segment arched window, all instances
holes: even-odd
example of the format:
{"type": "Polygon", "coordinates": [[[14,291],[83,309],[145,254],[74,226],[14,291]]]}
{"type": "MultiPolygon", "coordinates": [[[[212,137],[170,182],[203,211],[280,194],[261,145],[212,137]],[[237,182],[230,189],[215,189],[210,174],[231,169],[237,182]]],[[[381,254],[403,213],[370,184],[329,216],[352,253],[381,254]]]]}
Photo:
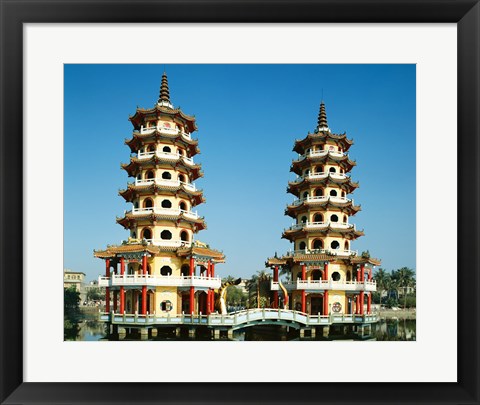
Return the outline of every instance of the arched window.
{"type": "Polygon", "coordinates": [[[318,173],[323,173],[324,169],[324,167],[322,166],[316,166],[315,168],[315,172],[318,173]]]}
{"type": "Polygon", "coordinates": [[[182,241],[189,241],[189,236],[187,231],[183,231],[180,233],[180,237],[182,241]]]}
{"type": "Polygon", "coordinates": [[[148,239],[146,240],[152,239],[152,231],[148,228],[144,228],[142,231],[142,239],[148,239]]]}
{"type": "Polygon", "coordinates": [[[336,168],[334,167],[330,167],[329,172],[332,173],[336,173],[336,168]]]}
{"type": "Polygon", "coordinates": [[[184,180],[186,179],[184,175],[182,174],[181,173],[178,177],[178,180],[183,183],[187,182],[184,180]]]}
{"type": "Polygon", "coordinates": [[[167,230],[163,230],[160,235],[161,237],[161,239],[166,240],[171,240],[172,238],[172,234],[171,232],[167,230]]]}
{"type": "Polygon", "coordinates": [[[330,190],[330,196],[336,197],[337,195],[337,191],[335,190],[330,190]]]}
{"type": "Polygon", "coordinates": [[[179,208],[184,211],[187,211],[187,206],[185,202],[181,201],[179,205],[179,208]]]}
{"type": "Polygon", "coordinates": [[[172,204],[170,200],[166,199],[164,199],[163,201],[162,199],[161,206],[163,208],[171,208],[172,206],[172,204]]]}
{"type": "Polygon", "coordinates": [[[342,193],[343,194],[341,194],[344,199],[346,195],[346,194],[343,190],[342,193]]]}
{"type": "Polygon", "coordinates": [[[147,171],[146,175],[146,179],[154,179],[154,175],[155,176],[153,171],[152,170],[148,170],[150,171],[147,171]]]}
{"type": "Polygon", "coordinates": [[[308,198],[309,194],[308,192],[304,192],[303,194],[303,198],[306,198],[304,199],[308,198]]]}
{"type": "Polygon", "coordinates": [[[343,217],[343,223],[347,223],[347,217],[345,214],[343,217]]]}
{"type": "Polygon", "coordinates": [[[338,222],[339,219],[337,215],[336,214],[332,214],[334,215],[331,215],[330,220],[332,222],[338,222]]]}
{"type": "Polygon", "coordinates": [[[151,198],[148,198],[143,201],[143,208],[152,208],[153,206],[153,202],[151,198]]]}
{"type": "Polygon", "coordinates": [[[306,243],[302,241],[302,242],[299,243],[299,250],[305,250],[306,248],[306,243]]]}
{"type": "Polygon", "coordinates": [[[172,274],[172,270],[171,267],[167,266],[163,266],[160,270],[160,274],[163,276],[170,276],[172,274]]]}
{"type": "Polygon", "coordinates": [[[190,272],[190,268],[188,264],[185,264],[181,266],[181,275],[184,276],[189,276],[190,272]]]}
{"type": "Polygon", "coordinates": [[[314,216],[314,222],[323,222],[323,215],[320,213],[316,213],[314,216]]]}
{"type": "Polygon", "coordinates": [[[322,249],[323,249],[323,241],[321,239],[317,239],[313,241],[313,246],[312,244],[313,249],[317,250],[322,249]]]}
{"type": "Polygon", "coordinates": [[[127,274],[134,274],[134,270],[132,265],[131,265],[127,267],[129,268],[128,269],[127,274]]]}
{"type": "Polygon", "coordinates": [[[311,274],[311,279],[314,280],[320,280],[321,278],[321,271],[319,270],[313,270],[311,274]]]}
{"type": "Polygon", "coordinates": [[[135,201],[134,204],[134,208],[138,209],[139,206],[138,201],[135,201]]]}
{"type": "Polygon", "coordinates": [[[315,196],[319,197],[324,195],[324,190],[320,188],[318,189],[316,189],[315,192],[315,196]]]}
{"type": "Polygon", "coordinates": [[[301,219],[301,223],[305,224],[307,221],[307,217],[306,216],[302,216],[301,219]]]}
{"type": "Polygon", "coordinates": [[[334,240],[335,241],[332,241],[330,246],[331,246],[332,249],[339,249],[340,245],[340,243],[339,242],[334,240]]]}
{"type": "Polygon", "coordinates": [[[341,277],[340,273],[338,272],[333,272],[331,276],[332,280],[335,281],[339,281],[341,277]]]}
{"type": "Polygon", "coordinates": [[[178,154],[182,156],[184,155],[184,151],[182,149],[178,149],[178,154]]]}
{"type": "Polygon", "coordinates": [[[344,250],[349,250],[349,242],[347,241],[345,241],[344,246],[344,250]]]}
{"type": "Polygon", "coordinates": [[[309,176],[310,174],[310,169],[308,169],[304,171],[304,176],[309,176]]]}
{"type": "Polygon", "coordinates": [[[162,175],[162,179],[166,179],[170,180],[172,177],[171,173],[169,172],[163,172],[162,175]]]}
{"type": "Polygon", "coordinates": [[[167,153],[171,153],[171,148],[168,146],[164,146],[162,150],[163,152],[167,153]]]}

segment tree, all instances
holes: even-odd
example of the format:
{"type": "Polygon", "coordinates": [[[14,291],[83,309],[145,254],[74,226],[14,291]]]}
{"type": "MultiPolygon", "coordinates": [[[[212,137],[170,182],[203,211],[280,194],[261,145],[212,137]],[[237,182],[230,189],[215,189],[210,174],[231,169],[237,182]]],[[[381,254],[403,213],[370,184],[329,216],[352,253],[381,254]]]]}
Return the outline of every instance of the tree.
{"type": "Polygon", "coordinates": [[[381,308],[382,294],[388,288],[390,276],[387,272],[381,268],[379,269],[378,269],[374,275],[374,277],[376,281],[377,289],[379,293],[379,304],[381,308]]]}
{"type": "Polygon", "coordinates": [[[86,295],[87,301],[95,301],[100,300],[105,297],[104,296],[102,293],[100,288],[96,287],[91,287],[93,288],[89,288],[86,295]]]}
{"type": "Polygon", "coordinates": [[[271,276],[268,272],[264,270],[259,270],[256,274],[252,275],[250,279],[246,282],[246,286],[248,293],[248,305],[250,308],[257,307],[257,308],[266,307],[270,306],[270,284],[271,276]]]}
{"type": "Polygon", "coordinates": [[[64,288],[64,315],[70,315],[74,314],[79,311],[80,295],[75,286],[71,286],[67,288],[64,288]]]}
{"type": "Polygon", "coordinates": [[[408,288],[415,286],[415,273],[412,269],[405,267],[400,268],[402,269],[397,270],[396,275],[398,287],[399,288],[403,289],[404,301],[404,308],[406,308],[406,304],[408,292],[408,288]]]}

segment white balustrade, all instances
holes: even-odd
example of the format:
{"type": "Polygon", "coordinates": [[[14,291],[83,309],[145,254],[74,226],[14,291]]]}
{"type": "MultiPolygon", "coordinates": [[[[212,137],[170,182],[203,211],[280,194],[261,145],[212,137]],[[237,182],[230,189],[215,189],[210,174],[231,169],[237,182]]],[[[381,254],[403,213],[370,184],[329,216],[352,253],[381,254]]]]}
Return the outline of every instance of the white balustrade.
{"type": "Polygon", "coordinates": [[[221,277],[185,276],[176,276],[166,275],[168,276],[156,275],[131,274],[117,275],[114,274],[110,277],[99,277],[98,281],[100,287],[125,286],[140,286],[144,285],[155,286],[197,287],[220,288],[221,284],[221,277]]]}
{"type": "Polygon", "coordinates": [[[293,225],[287,229],[292,230],[297,230],[305,228],[308,229],[323,229],[329,226],[332,228],[341,229],[348,229],[352,228],[355,229],[355,225],[354,224],[335,222],[331,221],[325,222],[311,222],[307,221],[303,223],[293,224],[291,224],[293,225]]]}
{"type": "Polygon", "coordinates": [[[304,249],[302,250],[291,250],[287,252],[288,257],[289,256],[317,254],[324,254],[338,256],[357,256],[359,251],[353,250],[330,249],[304,249]]]}
{"type": "Polygon", "coordinates": [[[353,200],[350,199],[345,197],[333,196],[307,196],[309,197],[298,199],[293,201],[292,205],[297,206],[305,202],[313,203],[318,202],[324,202],[328,200],[329,200],[333,202],[344,203],[352,201],[353,204],[353,200]]]}
{"type": "Polygon", "coordinates": [[[188,183],[182,182],[179,180],[170,180],[159,178],[154,178],[150,179],[135,179],[135,185],[139,186],[142,185],[156,184],[162,186],[162,185],[168,187],[178,187],[182,185],[187,189],[191,190],[192,191],[196,191],[196,188],[194,183],[188,183]]]}
{"type": "Polygon", "coordinates": [[[152,151],[148,152],[138,152],[138,158],[143,160],[144,159],[149,159],[153,156],[155,155],[160,158],[162,158],[168,160],[175,160],[177,161],[181,159],[187,164],[190,165],[194,165],[193,159],[185,156],[178,153],[172,153],[160,151],[152,151]]]}
{"type": "Polygon", "coordinates": [[[145,127],[141,126],[140,133],[142,134],[146,134],[151,133],[155,131],[168,135],[176,135],[180,134],[183,137],[189,140],[192,139],[190,134],[182,131],[176,128],[171,128],[163,126],[159,126],[145,127]]]}
{"type": "MultiPolygon", "coordinates": [[[[357,281],[347,281],[343,280],[337,281],[331,280],[301,280],[299,279],[295,281],[281,282],[288,291],[299,290],[328,290],[351,291],[376,291],[376,281],[374,280],[361,282],[357,281]]],[[[271,281],[271,290],[279,290],[279,283],[275,281],[271,281]]]]}
{"type": "Polygon", "coordinates": [[[342,157],[348,154],[346,152],[342,152],[335,150],[312,150],[304,154],[299,155],[299,157],[298,161],[300,161],[308,157],[313,157],[311,158],[325,156],[328,154],[332,156],[341,157],[342,157]]]}
{"type": "Polygon", "coordinates": [[[154,213],[159,215],[172,216],[179,216],[182,214],[187,217],[196,219],[199,217],[197,212],[190,211],[179,209],[171,209],[156,207],[149,207],[147,208],[132,208],[132,214],[137,215],[142,215],[150,213],[154,213]]]}

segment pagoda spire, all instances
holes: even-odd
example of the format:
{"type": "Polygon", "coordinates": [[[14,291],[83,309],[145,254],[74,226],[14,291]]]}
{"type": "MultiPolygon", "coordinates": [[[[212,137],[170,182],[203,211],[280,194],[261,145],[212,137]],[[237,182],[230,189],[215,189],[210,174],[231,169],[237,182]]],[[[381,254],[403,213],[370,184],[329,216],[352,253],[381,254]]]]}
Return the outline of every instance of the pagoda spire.
{"type": "Polygon", "coordinates": [[[167,105],[171,107],[170,96],[169,91],[168,80],[166,72],[164,71],[161,82],[160,92],[159,96],[158,103],[163,105],[167,105]]]}
{"type": "Polygon", "coordinates": [[[320,109],[318,117],[318,123],[317,128],[318,130],[322,130],[326,129],[329,130],[326,113],[325,104],[322,99],[320,106],[320,109]]]}

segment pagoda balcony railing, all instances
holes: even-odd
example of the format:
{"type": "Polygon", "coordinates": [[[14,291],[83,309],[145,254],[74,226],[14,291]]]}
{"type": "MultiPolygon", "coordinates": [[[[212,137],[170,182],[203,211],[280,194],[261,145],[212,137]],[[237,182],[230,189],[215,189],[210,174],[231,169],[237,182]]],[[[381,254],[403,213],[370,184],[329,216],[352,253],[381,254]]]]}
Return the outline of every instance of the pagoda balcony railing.
{"type": "Polygon", "coordinates": [[[346,173],[328,172],[319,172],[317,173],[308,173],[307,175],[301,176],[297,176],[297,178],[293,181],[298,183],[304,180],[305,179],[309,179],[313,180],[318,179],[324,179],[328,177],[330,175],[331,178],[336,179],[345,179],[350,178],[350,175],[346,173]]]}
{"type": "MultiPolygon", "coordinates": [[[[331,280],[311,280],[309,279],[305,280],[297,279],[296,281],[282,282],[282,283],[288,291],[301,290],[328,290],[351,291],[376,291],[376,280],[354,281],[349,281],[341,280],[337,281],[331,280]]],[[[279,290],[279,285],[278,281],[271,281],[271,290],[279,290]]]]}
{"type": "Polygon", "coordinates": [[[353,199],[349,199],[345,197],[333,196],[308,196],[308,197],[300,199],[294,200],[292,204],[292,205],[297,206],[303,203],[304,202],[323,202],[329,200],[333,202],[343,203],[351,201],[353,205],[353,199]]]}
{"type": "Polygon", "coordinates": [[[152,213],[168,216],[178,216],[182,214],[186,217],[197,219],[200,217],[197,212],[190,211],[179,209],[173,209],[154,207],[149,207],[147,208],[132,208],[131,213],[135,215],[142,215],[152,213]]]}
{"type": "Polygon", "coordinates": [[[189,247],[193,244],[192,243],[188,241],[178,240],[174,240],[154,239],[146,239],[146,242],[155,246],[166,247],[171,247],[175,248],[182,247],[189,247]]]}
{"type": "Polygon", "coordinates": [[[192,191],[196,191],[196,188],[194,183],[188,183],[182,182],[179,180],[170,180],[159,178],[154,178],[152,179],[135,179],[135,185],[138,186],[144,185],[155,184],[154,183],[161,186],[174,187],[178,187],[183,184],[186,188],[192,191]]]}
{"type": "Polygon", "coordinates": [[[342,157],[347,155],[347,152],[343,152],[332,150],[313,150],[315,151],[310,151],[304,154],[299,155],[299,157],[298,161],[301,161],[308,157],[320,157],[325,156],[328,154],[332,155],[330,156],[342,157]]]}
{"type": "Polygon", "coordinates": [[[191,135],[180,130],[176,128],[171,128],[163,126],[157,126],[147,127],[141,126],[140,133],[143,134],[153,133],[155,131],[169,135],[175,135],[180,133],[182,136],[188,139],[191,139],[191,135]]]}
{"type": "Polygon", "coordinates": [[[138,155],[137,155],[139,159],[148,159],[155,155],[160,158],[176,161],[181,159],[186,163],[190,165],[194,165],[193,159],[182,155],[178,153],[172,153],[157,151],[152,151],[148,152],[138,152],[138,155]]]}
{"type": "Polygon", "coordinates": [[[313,222],[305,221],[307,222],[297,224],[293,224],[292,226],[287,229],[292,230],[299,230],[304,228],[307,229],[324,229],[328,227],[339,229],[356,229],[354,224],[335,222],[330,221],[324,222],[313,222]]]}
{"type": "Polygon", "coordinates": [[[126,274],[123,275],[113,275],[110,277],[99,277],[98,282],[99,287],[132,286],[141,286],[145,285],[152,286],[163,286],[186,287],[221,288],[221,277],[187,276],[174,276],[170,275],[164,276],[160,275],[126,274]]]}
{"type": "Polygon", "coordinates": [[[302,250],[291,250],[287,252],[287,256],[306,255],[324,254],[329,255],[342,257],[357,256],[359,252],[355,250],[329,249],[304,249],[302,250]]]}

